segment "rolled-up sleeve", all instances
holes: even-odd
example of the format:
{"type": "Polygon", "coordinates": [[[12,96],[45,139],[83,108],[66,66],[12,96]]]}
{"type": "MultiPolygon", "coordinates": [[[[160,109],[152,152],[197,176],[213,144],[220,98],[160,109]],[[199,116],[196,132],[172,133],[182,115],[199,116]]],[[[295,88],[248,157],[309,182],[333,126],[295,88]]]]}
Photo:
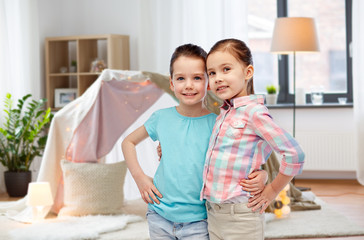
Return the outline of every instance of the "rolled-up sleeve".
{"type": "Polygon", "coordinates": [[[261,106],[258,110],[253,112],[252,119],[254,129],[257,135],[264,139],[274,151],[281,155],[282,157],[281,163],[279,171],[284,175],[293,176],[300,174],[302,172],[304,161],[305,155],[302,149],[298,143],[290,134],[280,127],[275,123],[265,107],[261,106]]]}

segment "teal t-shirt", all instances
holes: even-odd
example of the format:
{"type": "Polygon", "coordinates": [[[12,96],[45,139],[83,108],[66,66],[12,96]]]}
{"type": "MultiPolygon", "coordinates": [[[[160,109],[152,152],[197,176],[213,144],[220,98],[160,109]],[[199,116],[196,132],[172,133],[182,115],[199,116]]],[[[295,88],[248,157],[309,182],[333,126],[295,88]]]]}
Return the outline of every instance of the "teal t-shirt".
{"type": "Polygon", "coordinates": [[[187,117],[178,113],[175,107],[157,110],[147,121],[144,125],[149,135],[153,141],[160,141],[162,152],[162,157],[159,165],[154,177],[154,184],[163,196],[160,200],[160,204],[149,204],[149,208],[155,211],[164,218],[174,222],[190,222],[199,221],[207,218],[205,206],[205,202],[200,200],[200,192],[202,188],[203,180],[203,169],[210,136],[216,119],[216,115],[212,113],[201,117],[187,117]]]}

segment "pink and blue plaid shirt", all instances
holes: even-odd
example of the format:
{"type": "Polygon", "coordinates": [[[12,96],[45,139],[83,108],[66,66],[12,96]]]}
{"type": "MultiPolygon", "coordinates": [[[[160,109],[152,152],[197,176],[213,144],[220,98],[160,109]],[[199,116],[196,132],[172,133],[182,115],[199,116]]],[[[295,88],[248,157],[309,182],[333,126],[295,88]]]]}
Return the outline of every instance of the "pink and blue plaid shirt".
{"type": "Polygon", "coordinates": [[[302,172],[304,160],[304,153],[294,138],[284,130],[274,123],[267,109],[264,105],[264,97],[256,94],[237,98],[225,103],[221,108],[220,114],[217,118],[210,138],[209,147],[206,156],[203,178],[204,182],[201,194],[201,198],[216,203],[221,203],[233,198],[240,196],[249,196],[249,193],[243,191],[239,183],[241,179],[246,179],[249,174],[255,170],[260,169],[261,165],[264,164],[273,150],[282,156],[281,165],[279,171],[285,175],[294,176],[302,172]]]}

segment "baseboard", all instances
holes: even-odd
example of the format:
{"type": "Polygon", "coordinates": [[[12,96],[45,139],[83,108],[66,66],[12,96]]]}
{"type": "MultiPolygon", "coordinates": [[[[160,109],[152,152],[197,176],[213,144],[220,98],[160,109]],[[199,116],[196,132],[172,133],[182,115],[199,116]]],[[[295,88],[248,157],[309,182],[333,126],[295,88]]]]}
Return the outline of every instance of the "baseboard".
{"type": "Polygon", "coordinates": [[[354,171],[303,171],[303,173],[295,177],[297,179],[356,179],[356,172],[354,171]]]}

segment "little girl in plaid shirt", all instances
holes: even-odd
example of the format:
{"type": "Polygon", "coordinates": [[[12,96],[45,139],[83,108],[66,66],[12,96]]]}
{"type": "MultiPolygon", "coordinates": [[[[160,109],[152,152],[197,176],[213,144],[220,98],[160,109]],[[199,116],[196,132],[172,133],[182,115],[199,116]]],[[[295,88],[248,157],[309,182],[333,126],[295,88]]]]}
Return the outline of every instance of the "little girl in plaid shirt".
{"type": "Polygon", "coordinates": [[[218,97],[224,100],[220,113],[216,120],[210,140],[205,162],[201,198],[206,200],[208,215],[208,226],[210,239],[264,239],[264,231],[263,227],[264,217],[263,213],[269,204],[296,174],[301,173],[304,160],[304,153],[294,138],[275,123],[264,105],[264,96],[254,95],[253,78],[254,71],[251,51],[244,42],[234,39],[226,39],[218,42],[212,47],[207,57],[207,70],[209,77],[209,87],[218,97]],[[241,188],[239,182],[252,172],[260,169],[261,165],[267,160],[273,150],[283,157],[279,173],[272,183],[267,185],[262,193],[252,196],[241,188]],[[252,209],[248,207],[256,205],[252,209]]]}

